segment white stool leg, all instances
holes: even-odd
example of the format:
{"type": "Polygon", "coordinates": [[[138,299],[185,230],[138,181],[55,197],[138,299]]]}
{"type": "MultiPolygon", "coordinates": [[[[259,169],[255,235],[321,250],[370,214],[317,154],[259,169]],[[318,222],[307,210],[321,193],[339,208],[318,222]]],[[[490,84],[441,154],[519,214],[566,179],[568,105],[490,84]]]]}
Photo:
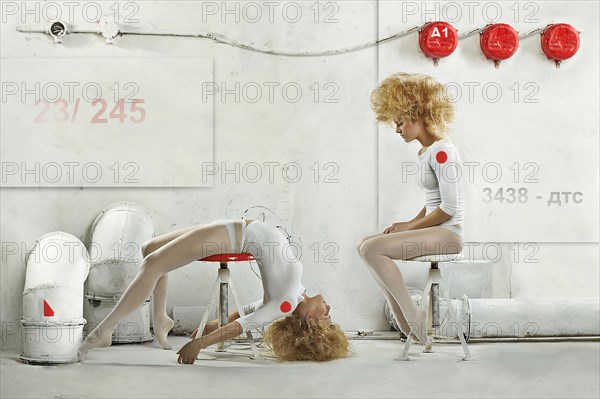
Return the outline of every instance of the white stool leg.
{"type": "MultiPolygon", "coordinates": [[[[429,303],[431,298],[430,291],[433,281],[430,274],[422,295],[419,310],[425,306],[429,307],[429,303]]],[[[407,361],[411,359],[408,356],[408,352],[411,344],[413,335],[412,331],[410,331],[405,344],[403,350],[402,354],[394,360],[402,360],[407,361]]]]}
{"type": "MultiPolygon", "coordinates": [[[[433,289],[433,280],[430,273],[424,290],[421,299],[419,310],[427,309],[426,331],[426,335],[430,336],[429,335],[430,331],[430,327],[432,319],[433,305],[432,301],[434,298],[432,291],[433,289]]],[[[429,347],[426,345],[422,353],[432,353],[433,337],[431,344],[429,347]]]]}
{"type": "MultiPolygon", "coordinates": [[[[240,302],[237,295],[232,279],[229,284],[231,289],[233,298],[239,313],[241,317],[245,316],[245,312],[243,311],[243,307],[240,302]]],[[[250,359],[261,359],[256,348],[254,339],[250,330],[246,332],[252,351],[253,355],[250,359]]]]}
{"type": "Polygon", "coordinates": [[[437,278],[439,285],[441,288],[446,300],[447,305],[451,315],[451,317],[457,327],[457,334],[464,352],[465,356],[462,360],[466,360],[471,357],[470,352],[466,343],[462,329],[462,324],[458,320],[456,313],[451,303],[449,293],[443,281],[439,275],[439,270],[437,278]]]}
{"type": "Polygon", "coordinates": [[[204,313],[197,331],[196,338],[202,337],[202,333],[207,322],[217,293],[217,288],[221,280],[217,277],[214,284],[209,297],[209,301],[204,313]]]}
{"type": "MultiPolygon", "coordinates": [[[[220,283],[218,309],[218,313],[219,327],[223,327],[228,324],[229,317],[228,312],[228,288],[230,277],[230,270],[229,270],[226,262],[221,262],[220,267],[218,271],[218,276],[220,283]]],[[[217,344],[216,352],[224,352],[224,341],[222,341],[217,344]]]]}

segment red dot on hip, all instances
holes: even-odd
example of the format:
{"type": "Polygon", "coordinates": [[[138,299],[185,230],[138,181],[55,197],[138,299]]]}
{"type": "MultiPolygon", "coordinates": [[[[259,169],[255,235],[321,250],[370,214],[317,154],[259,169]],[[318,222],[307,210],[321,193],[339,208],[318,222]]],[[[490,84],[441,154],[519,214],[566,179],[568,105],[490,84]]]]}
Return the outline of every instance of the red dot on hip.
{"type": "Polygon", "coordinates": [[[436,159],[438,162],[439,163],[445,163],[448,158],[447,154],[443,151],[439,151],[436,155],[436,159]]]}
{"type": "Polygon", "coordinates": [[[286,313],[290,311],[292,307],[290,303],[288,301],[284,301],[280,306],[280,310],[284,313],[286,313]]]}

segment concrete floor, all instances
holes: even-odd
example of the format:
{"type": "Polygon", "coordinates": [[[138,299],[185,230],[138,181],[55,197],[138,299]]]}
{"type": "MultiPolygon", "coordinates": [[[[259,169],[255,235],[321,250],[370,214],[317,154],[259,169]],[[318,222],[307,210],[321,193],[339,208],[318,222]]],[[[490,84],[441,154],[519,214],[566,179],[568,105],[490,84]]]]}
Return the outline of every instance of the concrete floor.
{"type": "MultiPolygon", "coordinates": [[[[44,397],[59,398],[88,397],[92,398],[217,397],[273,397],[282,398],[325,397],[330,398],[415,397],[574,398],[598,398],[600,394],[600,342],[524,342],[468,343],[474,357],[468,361],[461,361],[462,350],[459,344],[434,344],[434,353],[422,353],[423,346],[413,344],[409,353],[412,361],[394,361],[402,350],[403,340],[352,340],[353,353],[350,358],[326,363],[297,362],[293,363],[278,363],[271,360],[254,360],[229,353],[217,353],[210,349],[203,351],[194,365],[178,365],[176,351],[189,340],[181,336],[169,336],[174,350],[161,350],[156,343],[120,345],[89,351],[86,363],[50,366],[37,366],[20,363],[18,352],[2,352],[0,371],[1,398],[44,397]]],[[[244,354],[250,352],[238,344],[229,349],[244,354]]]]}

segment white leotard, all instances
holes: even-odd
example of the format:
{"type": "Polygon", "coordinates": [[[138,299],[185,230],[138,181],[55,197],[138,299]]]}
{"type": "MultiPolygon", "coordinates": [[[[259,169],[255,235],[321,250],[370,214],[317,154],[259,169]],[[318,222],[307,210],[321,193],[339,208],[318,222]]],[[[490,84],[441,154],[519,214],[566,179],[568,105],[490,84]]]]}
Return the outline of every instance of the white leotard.
{"type": "MultiPolygon", "coordinates": [[[[278,229],[255,219],[246,226],[246,222],[242,220],[242,252],[251,253],[255,259],[260,271],[264,294],[263,298],[243,307],[249,313],[235,320],[242,326],[243,333],[251,329],[264,326],[278,319],[292,314],[300,302],[304,300],[303,294],[305,289],[301,282],[303,267],[299,260],[294,256],[293,249],[284,235],[278,229]]],[[[231,221],[223,221],[232,236],[231,221]]]]}
{"type": "Polygon", "coordinates": [[[446,137],[433,143],[422,155],[417,154],[419,170],[416,176],[416,182],[424,191],[426,195],[426,215],[433,211],[439,206],[441,210],[451,216],[451,218],[439,224],[464,238],[463,222],[464,206],[462,183],[462,175],[464,171],[460,155],[450,138],[446,137]]]}

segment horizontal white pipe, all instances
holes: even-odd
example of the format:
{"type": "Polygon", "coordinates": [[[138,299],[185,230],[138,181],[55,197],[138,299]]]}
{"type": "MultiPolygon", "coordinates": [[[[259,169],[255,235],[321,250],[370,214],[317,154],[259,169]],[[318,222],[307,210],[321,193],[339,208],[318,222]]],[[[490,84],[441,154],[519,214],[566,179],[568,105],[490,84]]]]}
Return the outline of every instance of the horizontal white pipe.
{"type": "Polygon", "coordinates": [[[504,337],[556,337],[579,336],[600,336],[600,298],[568,298],[538,298],[516,299],[470,299],[471,319],[470,325],[472,338],[504,337]]]}

